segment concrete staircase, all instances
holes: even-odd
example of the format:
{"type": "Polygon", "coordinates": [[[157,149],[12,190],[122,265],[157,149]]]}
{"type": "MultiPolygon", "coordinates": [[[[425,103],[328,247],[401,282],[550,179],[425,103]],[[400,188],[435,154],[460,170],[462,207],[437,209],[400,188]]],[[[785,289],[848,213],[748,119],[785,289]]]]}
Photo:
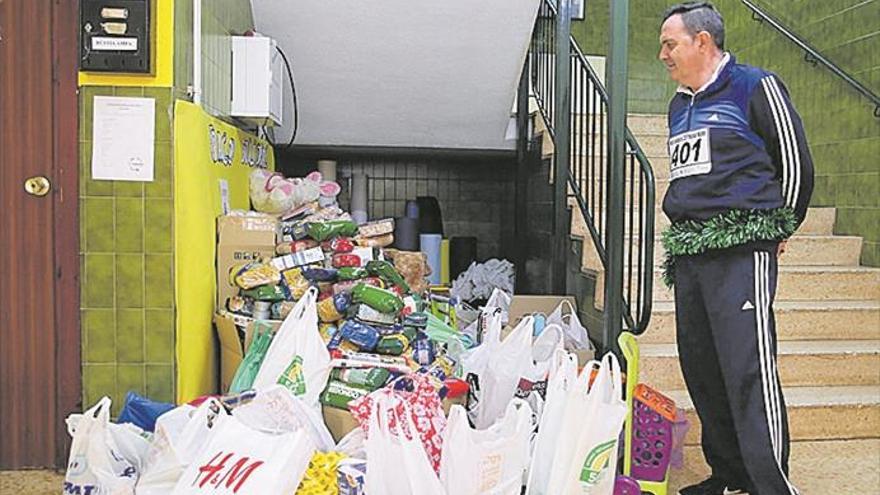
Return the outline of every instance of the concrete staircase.
{"type": "MultiPolygon", "coordinates": [[[[811,208],[804,224],[788,244],[787,252],[781,257],[775,310],[779,340],[778,367],[787,402],[792,441],[791,469],[793,482],[806,494],[855,493],[880,493],[880,362],[880,269],[858,266],[862,238],[833,235],[835,212],[834,208],[811,208]]],[[[640,338],[642,359],[640,380],[667,394],[687,411],[691,426],[686,442],[685,469],[673,471],[672,486],[676,488],[704,478],[709,474],[700,452],[700,423],[687,394],[679,366],[675,340],[674,294],[662,284],[659,267],[664,255],[658,236],[655,240],[654,307],[648,330],[640,338]]],[[[669,183],[665,116],[630,115],[627,123],[652,163],[657,180],[657,205],[637,205],[656,208],[656,231],[658,235],[669,224],[659,207],[669,183]]],[[[595,278],[595,306],[600,309],[603,274],[578,207],[572,209],[572,240],[579,245],[583,276],[595,278]]]]}

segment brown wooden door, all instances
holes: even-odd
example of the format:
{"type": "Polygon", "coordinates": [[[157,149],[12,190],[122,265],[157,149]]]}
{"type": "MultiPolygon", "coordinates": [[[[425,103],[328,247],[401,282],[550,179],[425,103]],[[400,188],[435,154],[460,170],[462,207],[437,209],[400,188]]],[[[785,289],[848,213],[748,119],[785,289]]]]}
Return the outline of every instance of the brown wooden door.
{"type": "Polygon", "coordinates": [[[0,0],[0,248],[0,436],[0,468],[63,466],[66,462],[67,437],[63,418],[78,407],[81,397],[78,276],[77,100],[76,95],[77,2],[73,0],[0,0]],[[32,182],[31,194],[24,189],[28,178],[45,177],[51,188],[46,196],[39,196],[40,180],[32,182]]]}

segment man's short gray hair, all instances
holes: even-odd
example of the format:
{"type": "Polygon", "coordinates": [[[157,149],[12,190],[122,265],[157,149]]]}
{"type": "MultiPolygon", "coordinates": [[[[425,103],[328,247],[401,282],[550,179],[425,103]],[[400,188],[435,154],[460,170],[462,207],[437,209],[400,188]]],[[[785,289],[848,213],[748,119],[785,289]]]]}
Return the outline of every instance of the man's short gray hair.
{"type": "Polygon", "coordinates": [[[668,8],[664,14],[663,22],[675,15],[681,15],[682,21],[689,34],[693,36],[704,30],[709,33],[717,47],[722,50],[724,49],[725,33],[723,19],[721,15],[715,7],[709,2],[701,1],[678,4],[668,8]]]}

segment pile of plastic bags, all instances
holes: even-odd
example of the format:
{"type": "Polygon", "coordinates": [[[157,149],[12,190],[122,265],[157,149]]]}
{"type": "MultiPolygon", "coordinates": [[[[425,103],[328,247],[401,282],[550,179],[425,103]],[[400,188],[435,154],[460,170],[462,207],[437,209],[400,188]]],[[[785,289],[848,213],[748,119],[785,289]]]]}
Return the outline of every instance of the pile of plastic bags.
{"type": "Polygon", "coordinates": [[[130,395],[122,415],[135,423],[110,423],[108,398],[103,399],[90,410],[67,419],[73,441],[65,484],[65,493],[172,494],[224,493],[233,494],[310,494],[435,495],[520,494],[524,485],[531,494],[589,493],[611,495],[616,471],[618,440],[626,411],[621,392],[621,371],[616,359],[611,353],[598,362],[589,362],[579,373],[576,357],[565,350],[563,329],[556,323],[549,324],[535,337],[534,319],[527,315],[512,329],[502,329],[502,312],[491,309],[481,315],[487,326],[482,343],[463,352],[457,374],[471,385],[466,406],[455,405],[445,414],[436,376],[418,366],[398,370],[387,383],[346,404],[359,426],[335,444],[320,411],[321,393],[329,388],[333,360],[318,330],[317,291],[309,290],[290,313],[273,339],[251,389],[241,393],[210,397],[176,407],[145,402],[130,395]]]}

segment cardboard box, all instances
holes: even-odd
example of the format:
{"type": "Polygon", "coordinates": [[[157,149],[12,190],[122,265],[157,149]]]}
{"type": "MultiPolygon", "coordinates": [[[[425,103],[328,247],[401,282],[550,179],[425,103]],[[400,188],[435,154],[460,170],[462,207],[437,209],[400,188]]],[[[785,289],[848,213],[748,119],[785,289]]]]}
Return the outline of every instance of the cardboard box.
{"type": "MultiPolygon", "coordinates": [[[[522,317],[530,314],[539,313],[549,316],[563,301],[568,300],[577,311],[576,299],[572,296],[546,295],[513,295],[511,301],[509,312],[509,322],[502,335],[505,335],[515,327],[522,317]]],[[[578,350],[573,352],[577,356],[579,365],[582,366],[594,358],[594,352],[589,350],[578,350]]],[[[565,308],[562,313],[567,315],[567,308],[565,308]]]]}
{"type": "MultiPolygon", "coordinates": [[[[215,314],[214,321],[220,344],[220,391],[224,393],[228,390],[234,376],[253,338],[254,319],[231,314],[225,311],[215,314]]],[[[275,332],[280,327],[281,321],[269,320],[275,332]]]]}
{"type": "Polygon", "coordinates": [[[276,235],[279,224],[277,218],[270,215],[250,214],[248,215],[226,215],[218,217],[217,224],[218,239],[216,264],[217,270],[217,309],[225,308],[226,300],[237,293],[237,289],[229,280],[229,272],[232,267],[265,257],[275,257],[276,235]]]}

